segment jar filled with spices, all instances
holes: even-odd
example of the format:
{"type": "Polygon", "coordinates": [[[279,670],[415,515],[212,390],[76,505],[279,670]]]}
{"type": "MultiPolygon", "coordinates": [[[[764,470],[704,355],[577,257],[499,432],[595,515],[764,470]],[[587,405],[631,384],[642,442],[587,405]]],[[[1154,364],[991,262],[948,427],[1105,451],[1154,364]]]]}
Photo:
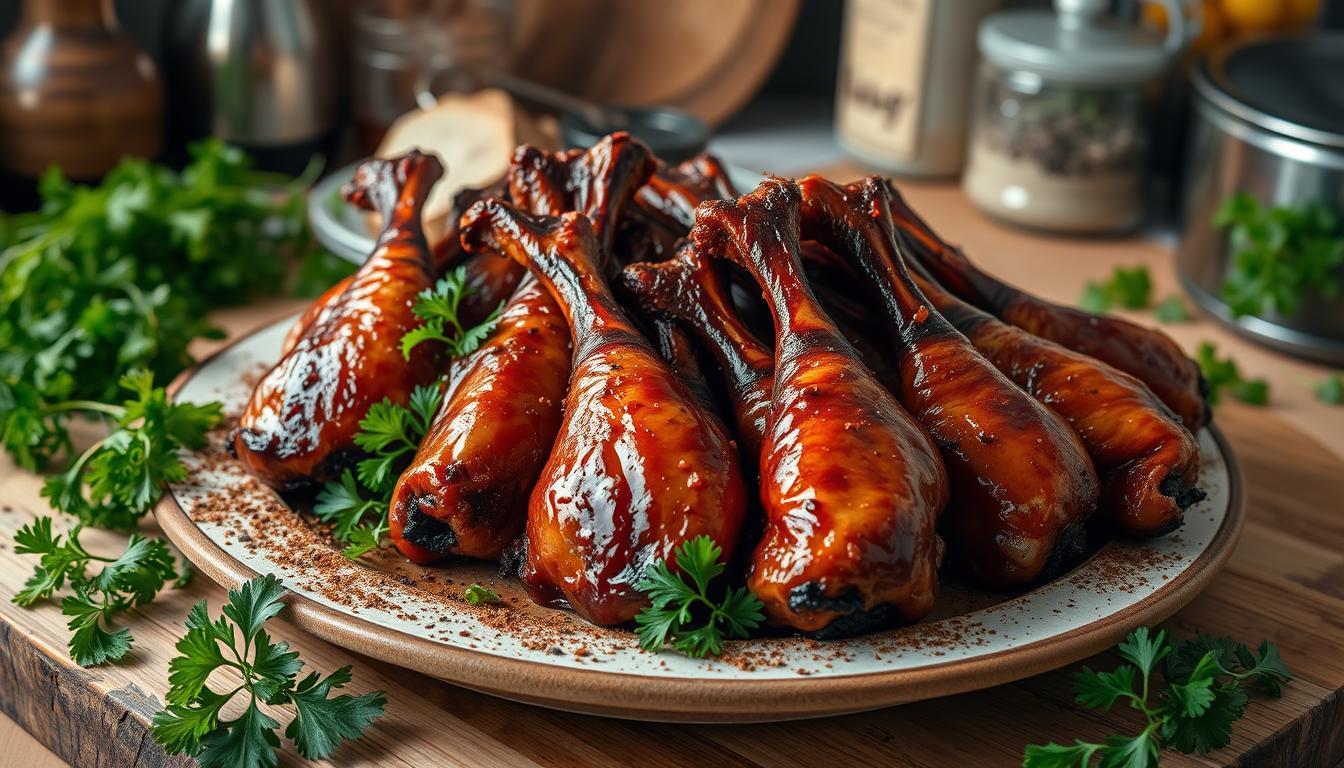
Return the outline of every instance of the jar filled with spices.
{"type": "Polygon", "coordinates": [[[981,24],[978,39],[983,60],[976,97],[968,163],[962,182],[973,203],[997,218],[1032,227],[1071,233],[1115,233],[1137,226],[1144,214],[1144,174],[1148,137],[1147,120],[1152,88],[1185,38],[1173,0],[1167,0],[1169,17],[1178,20],[1165,38],[1106,16],[1107,0],[1055,0],[1055,11],[1018,10],[991,15],[981,24]]]}

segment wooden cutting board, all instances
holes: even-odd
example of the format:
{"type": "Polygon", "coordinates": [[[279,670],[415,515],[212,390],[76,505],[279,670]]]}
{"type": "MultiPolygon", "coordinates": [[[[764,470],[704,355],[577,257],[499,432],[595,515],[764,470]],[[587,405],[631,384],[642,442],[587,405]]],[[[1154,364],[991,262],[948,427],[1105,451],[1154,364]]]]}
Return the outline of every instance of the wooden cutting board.
{"type": "MultiPolygon", "coordinates": [[[[325,671],[353,662],[356,694],[376,687],[388,692],[388,714],[360,741],[337,753],[340,765],[576,766],[803,766],[834,765],[989,766],[1018,764],[1026,743],[1079,738],[1092,740],[1136,726],[1130,713],[1081,710],[1071,702],[1070,668],[984,691],[864,714],[810,722],[744,726],[689,726],[634,723],[556,712],[508,702],[426,679],[323,643],[280,620],[273,634],[290,641],[315,668],[325,671]]],[[[1268,363],[1238,351],[1245,370],[1274,379],[1276,406],[1265,410],[1226,404],[1216,415],[1240,460],[1246,479],[1248,521],[1240,544],[1227,567],[1210,588],[1167,624],[1179,634],[1218,633],[1250,642],[1272,639],[1298,676],[1278,701],[1256,697],[1234,729],[1233,745],[1204,758],[1164,754],[1163,765],[1335,766],[1344,756],[1344,522],[1344,410],[1315,404],[1302,386],[1302,379],[1321,371],[1270,355],[1268,363]]],[[[66,656],[64,619],[54,605],[25,610],[9,602],[31,569],[31,558],[12,553],[12,531],[44,509],[37,478],[0,462],[0,711],[26,728],[59,757],[82,766],[179,765],[185,761],[165,757],[144,729],[166,690],[167,664],[188,606],[204,597],[217,612],[223,591],[200,577],[185,591],[169,593],[129,620],[136,646],[126,664],[89,670],[77,669],[66,656]]],[[[971,211],[955,187],[909,187],[911,200],[939,227],[956,228],[971,254],[1003,274],[1061,300],[1075,296],[1084,279],[1104,276],[1115,263],[1148,263],[1162,293],[1172,284],[1166,250],[1138,241],[1085,242],[1034,237],[1000,228],[971,211]]],[[[235,334],[295,311],[295,303],[277,302],[221,315],[221,323],[235,334]]],[[[1207,338],[1240,349],[1225,332],[1204,321],[1175,329],[1183,344],[1207,338]]],[[[119,548],[118,536],[92,532],[85,537],[92,547],[119,548]]],[[[1117,663],[1109,656],[1086,661],[1096,669],[1117,663]]]]}

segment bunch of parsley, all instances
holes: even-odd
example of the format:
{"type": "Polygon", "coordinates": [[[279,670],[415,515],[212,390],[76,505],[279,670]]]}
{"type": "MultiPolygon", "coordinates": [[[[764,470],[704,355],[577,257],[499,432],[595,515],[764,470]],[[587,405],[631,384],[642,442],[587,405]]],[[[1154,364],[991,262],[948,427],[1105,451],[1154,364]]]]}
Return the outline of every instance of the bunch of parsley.
{"type": "Polygon", "coordinates": [[[380,690],[356,696],[331,694],[351,680],[351,667],[342,667],[323,679],[316,671],[298,679],[303,663],[285,641],[273,641],[262,625],[282,612],[284,588],[273,575],[253,579],[230,593],[221,617],[211,621],[204,600],[196,604],[187,615],[185,636],[175,645],[180,655],[171,660],[166,708],[155,715],[151,729],[155,739],[171,753],[195,755],[203,768],[272,768],[277,765],[279,723],[260,708],[260,704],[292,706],[296,714],[284,731],[302,757],[313,760],[329,757],[344,740],[359,738],[368,725],[384,712],[385,696],[380,690]],[[248,703],[240,715],[227,721],[220,718],[225,706],[239,694],[245,695],[248,703]],[[228,670],[231,687],[221,692],[209,686],[210,678],[221,670],[228,670]]]}
{"type": "Polygon", "coordinates": [[[1237,193],[1226,200],[1214,216],[1213,226],[1227,231],[1232,257],[1231,267],[1222,289],[1222,296],[1235,315],[1292,314],[1309,291],[1330,299],[1338,295],[1344,268],[1344,229],[1337,217],[1319,203],[1290,206],[1267,207],[1246,193],[1237,193]]]}
{"type": "Polygon", "coordinates": [[[71,184],[55,168],[41,180],[41,210],[7,219],[0,259],[0,444],[22,464],[30,468],[46,463],[66,443],[61,428],[65,413],[47,406],[68,401],[111,402],[119,393],[114,372],[143,368],[164,382],[192,363],[187,347],[195,338],[221,336],[204,318],[209,307],[242,302],[282,284],[288,258],[314,252],[302,213],[302,191],[310,179],[287,180],[254,171],[247,154],[213,140],[192,147],[192,161],[181,173],[137,159],[125,159],[97,187],[71,184]]]}
{"type": "Polygon", "coordinates": [[[718,600],[711,591],[711,585],[727,568],[721,560],[722,550],[712,538],[703,535],[683,543],[674,554],[676,572],[665,559],[658,561],[636,587],[649,596],[650,604],[635,617],[641,648],[655,653],[667,645],[684,654],[693,657],[722,654],[724,639],[745,637],[764,620],[761,600],[744,587],[728,588],[718,600]]]}
{"type": "Polygon", "coordinates": [[[1143,716],[1146,724],[1137,735],[1113,735],[1101,742],[1076,741],[1072,744],[1029,745],[1025,752],[1023,768],[1087,768],[1094,764],[1132,768],[1157,768],[1161,748],[1204,754],[1229,744],[1232,723],[1240,719],[1249,700],[1242,684],[1255,682],[1266,694],[1276,698],[1292,676],[1273,645],[1262,641],[1257,652],[1230,639],[1202,636],[1174,645],[1163,630],[1152,636],[1147,628],[1136,629],[1116,650],[1126,662],[1107,673],[1084,668],[1073,677],[1078,705],[1109,710],[1122,701],[1143,716]],[[1159,671],[1166,684],[1159,689],[1154,678],[1159,671]]]}

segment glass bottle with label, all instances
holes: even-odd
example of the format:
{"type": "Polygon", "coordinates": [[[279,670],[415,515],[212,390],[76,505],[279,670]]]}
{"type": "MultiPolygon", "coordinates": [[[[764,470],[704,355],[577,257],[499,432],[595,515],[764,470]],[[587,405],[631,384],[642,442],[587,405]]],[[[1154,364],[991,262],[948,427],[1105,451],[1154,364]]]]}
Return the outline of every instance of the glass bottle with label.
{"type": "Polygon", "coordinates": [[[897,173],[924,176],[956,175],[961,170],[965,152],[970,92],[976,63],[975,32],[980,20],[1001,3],[997,0],[847,0],[836,106],[836,133],[841,146],[865,164],[897,173]]]}

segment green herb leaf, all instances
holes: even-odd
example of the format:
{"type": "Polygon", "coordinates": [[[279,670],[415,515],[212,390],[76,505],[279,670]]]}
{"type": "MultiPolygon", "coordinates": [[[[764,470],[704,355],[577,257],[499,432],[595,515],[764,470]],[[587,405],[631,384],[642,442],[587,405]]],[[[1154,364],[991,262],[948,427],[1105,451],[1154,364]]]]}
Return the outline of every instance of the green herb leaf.
{"type": "Polygon", "coordinates": [[[1312,294],[1330,298],[1339,294],[1341,269],[1344,265],[1344,232],[1335,216],[1320,203],[1311,202],[1296,206],[1266,207],[1246,193],[1237,193],[1226,200],[1214,217],[1213,227],[1226,230],[1232,256],[1229,272],[1222,289],[1222,297],[1236,316],[1247,315],[1263,316],[1295,313],[1304,297],[1312,294]]]}
{"type": "Polygon", "coordinates": [[[317,760],[331,755],[343,740],[358,738],[373,720],[382,714],[385,700],[381,691],[356,696],[330,694],[350,681],[350,667],[343,667],[324,679],[315,672],[298,681],[303,664],[285,641],[273,641],[263,626],[283,609],[283,587],[274,576],[266,574],[230,591],[220,619],[211,621],[204,601],[191,608],[186,621],[186,633],[176,644],[179,655],[170,661],[170,684],[167,707],[155,715],[150,731],[168,753],[196,756],[201,766],[276,766],[280,739],[276,732],[281,724],[258,708],[259,703],[274,705],[292,704],[296,714],[285,731],[303,757],[317,760]],[[212,673],[225,666],[242,675],[241,684],[227,693],[214,692],[207,683],[212,673]],[[230,700],[245,693],[249,702],[239,718],[223,722],[218,717],[230,700]]]}
{"type": "Polygon", "coordinates": [[[1319,382],[1314,389],[1315,396],[1318,401],[1331,405],[1339,405],[1344,404],[1344,376],[1336,373],[1328,376],[1319,382]]]}
{"type": "Polygon", "coordinates": [[[491,589],[483,586],[477,583],[473,583],[467,587],[464,593],[468,602],[472,604],[478,604],[497,603],[501,602],[498,593],[491,589]]]}
{"type": "Polygon", "coordinates": [[[475,351],[488,337],[497,322],[503,303],[498,307],[481,323],[469,328],[464,327],[459,318],[459,305],[467,292],[465,267],[459,267],[441,279],[433,287],[418,294],[413,309],[414,314],[422,321],[421,325],[405,334],[402,339],[402,352],[408,359],[413,349],[425,342],[436,341],[443,344],[451,357],[462,357],[475,351]]]}
{"type": "Polygon", "coordinates": [[[1196,360],[1209,387],[1208,402],[1212,405],[1218,404],[1220,393],[1226,390],[1239,400],[1252,405],[1267,405],[1269,398],[1269,385],[1264,379],[1243,379],[1235,362],[1229,358],[1220,358],[1217,354],[1216,346],[1210,342],[1203,342],[1196,352],[1196,360]]]}
{"type": "Polygon", "coordinates": [[[1132,268],[1116,267],[1106,282],[1087,282],[1079,303],[1080,307],[1092,312],[1107,312],[1117,306],[1127,309],[1142,309],[1150,306],[1152,286],[1150,275],[1146,267],[1141,265],[1132,268]]]}
{"type": "Polygon", "coordinates": [[[1154,315],[1159,322],[1172,324],[1189,322],[1192,318],[1185,300],[1178,296],[1170,296],[1158,304],[1154,310],[1154,315]]]}
{"type": "Polygon", "coordinates": [[[720,560],[723,551],[709,536],[700,536],[683,543],[674,553],[678,572],[673,572],[665,560],[657,561],[637,585],[638,589],[648,595],[651,604],[635,616],[636,626],[641,645],[646,650],[655,652],[670,644],[675,650],[692,657],[721,654],[725,638],[745,637],[763,621],[762,605],[757,597],[744,589],[730,590],[722,601],[715,601],[710,594],[711,583],[727,568],[720,560]]]}

